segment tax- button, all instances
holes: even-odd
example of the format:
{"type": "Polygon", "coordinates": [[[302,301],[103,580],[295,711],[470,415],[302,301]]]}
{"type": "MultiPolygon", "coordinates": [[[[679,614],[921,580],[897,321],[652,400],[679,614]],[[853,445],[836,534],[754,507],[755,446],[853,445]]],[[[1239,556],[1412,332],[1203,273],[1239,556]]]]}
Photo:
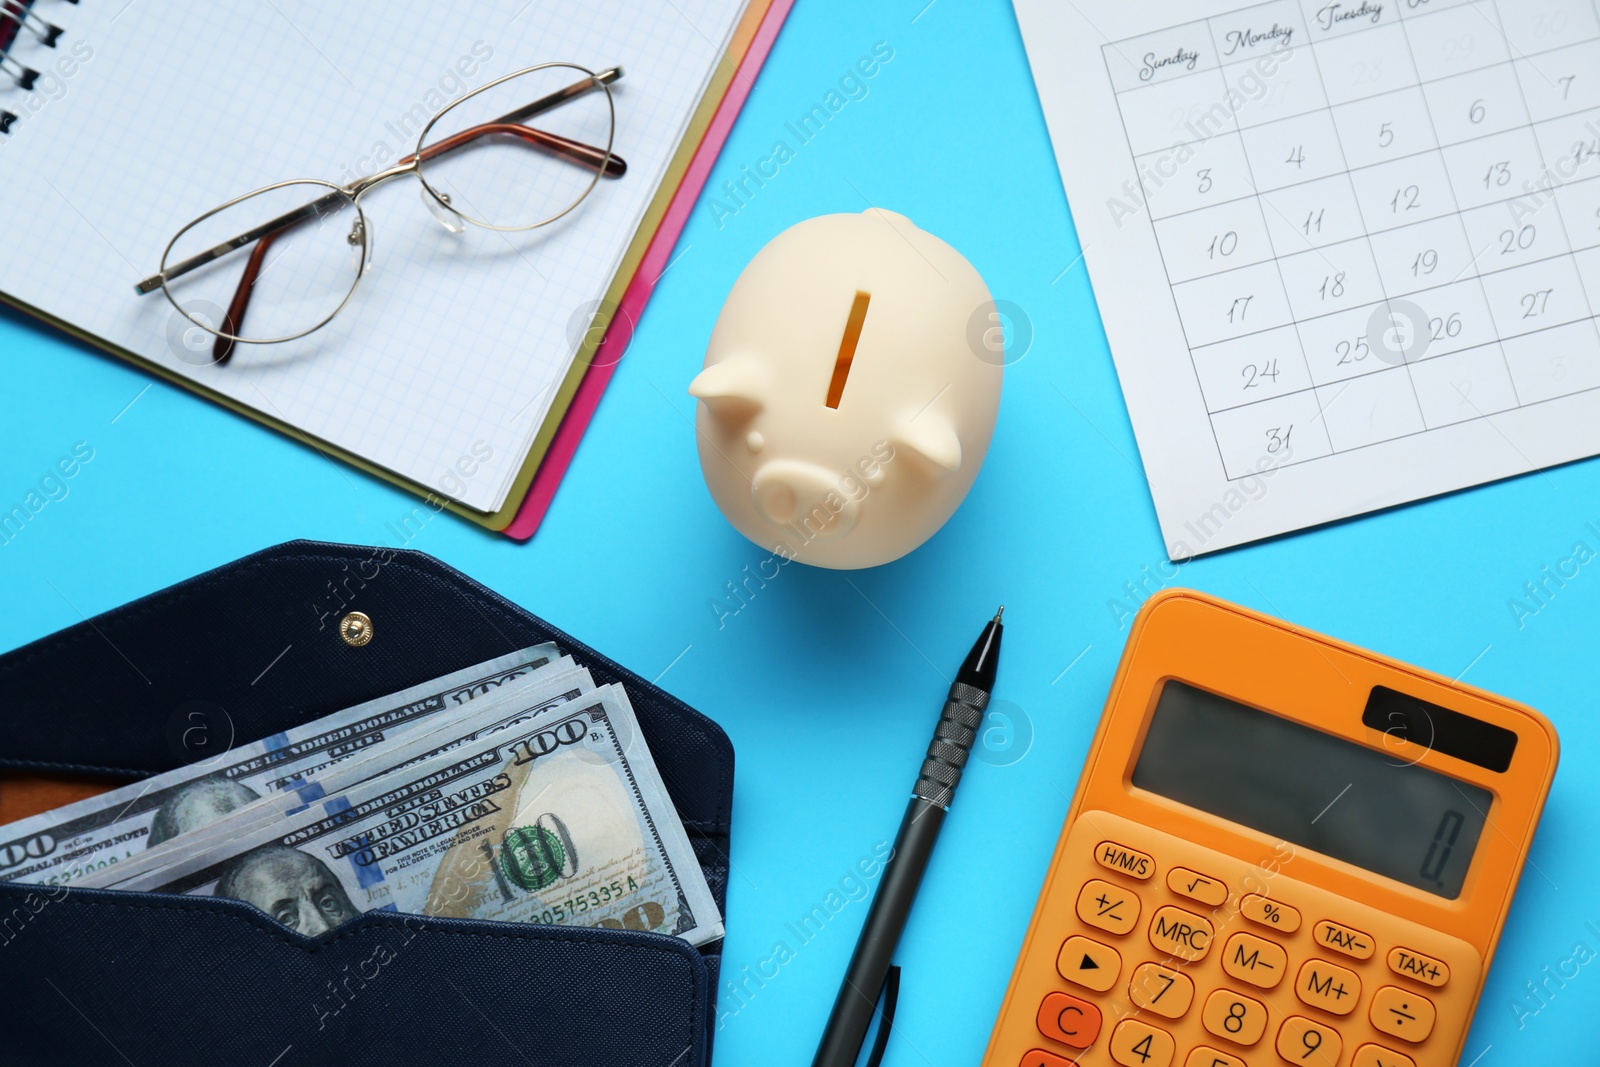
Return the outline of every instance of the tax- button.
{"type": "Polygon", "coordinates": [[[1189,962],[1198,961],[1206,955],[1210,947],[1214,930],[1210,921],[1201,916],[1173,906],[1164,906],[1154,914],[1149,929],[1149,939],[1154,948],[1189,962]]]}
{"type": "Polygon", "coordinates": [[[1115,984],[1120,971],[1121,957],[1113,948],[1086,937],[1072,936],[1065,941],[1058,955],[1057,966],[1059,974],[1068,981],[1098,992],[1105,992],[1115,984]]]}
{"type": "Polygon", "coordinates": [[[1411,949],[1400,947],[1396,947],[1389,952],[1387,959],[1388,965],[1394,973],[1434,987],[1442,987],[1448,982],[1450,975],[1448,964],[1411,949]]]}
{"type": "Polygon", "coordinates": [[[1415,1061],[1408,1056],[1374,1044],[1365,1044],[1358,1049],[1352,1061],[1351,1067],[1416,1067],[1415,1061]]]}
{"type": "Polygon", "coordinates": [[[1313,935],[1318,944],[1361,960],[1370,959],[1374,953],[1374,941],[1369,935],[1328,920],[1321,920],[1314,926],[1313,935]]]}
{"type": "Polygon", "coordinates": [[[1099,1009],[1091,1003],[1064,993],[1054,992],[1043,998],[1036,1020],[1039,1031],[1046,1037],[1074,1048],[1088,1048],[1099,1034],[1102,1018],[1099,1009]]]}
{"type": "Polygon", "coordinates": [[[1139,900],[1131,891],[1101,880],[1093,879],[1086,883],[1079,894],[1076,908],[1079,918],[1086,924],[1116,934],[1125,934],[1134,929],[1140,912],[1139,900]]]}
{"type": "Polygon", "coordinates": [[[1227,888],[1218,880],[1183,867],[1176,867],[1169,871],[1167,882],[1169,888],[1174,892],[1191,898],[1211,906],[1220,906],[1227,900],[1227,888]]]}
{"type": "Polygon", "coordinates": [[[1149,855],[1112,841],[1103,841],[1096,848],[1095,859],[1101,866],[1118,873],[1142,880],[1150,878],[1155,873],[1155,862],[1149,855]]]}
{"type": "Polygon", "coordinates": [[[1353,1010],[1360,998],[1361,985],[1359,977],[1353,972],[1322,960],[1311,959],[1301,966],[1296,979],[1295,993],[1303,1003],[1339,1015],[1347,1015],[1353,1010]]]}
{"type": "Polygon", "coordinates": [[[1240,932],[1232,936],[1226,944],[1222,961],[1224,970],[1233,977],[1264,989],[1269,989],[1278,985],[1284,976],[1287,964],[1286,950],[1274,943],[1247,933],[1240,932]]]}
{"type": "Polygon", "coordinates": [[[1431,1034],[1436,1018],[1435,1006],[1428,998],[1393,986],[1379,988],[1374,995],[1369,1014],[1370,1023],[1378,1030],[1411,1043],[1421,1043],[1431,1034]]]}

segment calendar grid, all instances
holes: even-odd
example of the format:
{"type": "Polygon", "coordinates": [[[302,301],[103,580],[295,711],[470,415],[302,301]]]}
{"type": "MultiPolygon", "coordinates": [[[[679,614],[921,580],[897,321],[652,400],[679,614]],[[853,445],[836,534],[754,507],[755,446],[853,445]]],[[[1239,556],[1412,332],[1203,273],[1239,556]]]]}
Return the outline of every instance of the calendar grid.
{"type": "Polygon", "coordinates": [[[1496,0],[1448,1],[1425,12],[1359,8],[1370,24],[1339,32],[1332,5],[1303,7],[1297,0],[1273,0],[1101,47],[1128,148],[1225,478],[1230,482],[1273,468],[1355,451],[1600,388],[1600,237],[1582,227],[1600,205],[1600,7],[1595,0],[1548,0],[1508,28],[1496,0]],[[1264,102],[1248,113],[1236,102],[1254,74],[1264,102]],[[1383,152],[1348,140],[1375,131],[1383,152]],[[1269,84],[1298,53],[1308,59],[1269,84]],[[1304,178],[1308,147],[1322,157],[1304,178]],[[1128,52],[1143,52],[1144,67],[1136,70],[1128,52]],[[1555,81],[1533,61],[1560,71],[1555,81]]]}
{"type": "MultiPolygon", "coordinates": [[[[1580,286],[1584,294],[1591,322],[1596,328],[1597,340],[1600,340],[1600,323],[1596,323],[1595,317],[1594,294],[1589,291],[1588,286],[1580,273],[1579,278],[1580,286]]],[[[1519,90],[1526,104],[1526,91],[1522,83],[1521,75],[1514,63],[1510,64],[1514,76],[1517,80],[1519,90]]],[[[1559,200],[1552,200],[1551,205],[1564,229],[1566,225],[1559,200]]],[[[1545,159],[1542,147],[1535,138],[1535,146],[1539,149],[1541,166],[1545,174],[1549,172],[1549,161],[1545,159]]],[[[1595,3],[1597,16],[1600,16],[1600,3],[1595,3]]],[[[1497,14],[1498,16],[1498,0],[1495,0],[1497,14]]]]}

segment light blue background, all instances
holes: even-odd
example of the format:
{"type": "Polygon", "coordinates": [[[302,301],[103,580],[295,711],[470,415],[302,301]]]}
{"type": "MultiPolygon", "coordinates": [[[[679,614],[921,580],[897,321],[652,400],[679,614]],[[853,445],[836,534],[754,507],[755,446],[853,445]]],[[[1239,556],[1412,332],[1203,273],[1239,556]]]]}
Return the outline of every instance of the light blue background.
{"type": "MultiPolygon", "coordinates": [[[[787,24],[714,173],[711,189],[761,157],[860,57],[885,40],[894,59],[745,206],[720,224],[701,202],[541,532],[521,546],[441,514],[410,541],[662,683],[726,727],[739,754],[726,980],[764,968],[769,977],[723,992],[718,1064],[807,1065],[867,905],[851,901],[807,944],[790,929],[893,834],[947,682],[982,622],[1003,601],[1009,622],[998,694],[1031,722],[1031,749],[1009,766],[1003,745],[967,776],[898,956],[905,969],[900,1028],[886,1061],[896,1067],[978,1062],[1126,635],[1111,605],[1157,570],[1171,575],[1110,358],[1011,9],[1001,0],[879,3],[802,0],[787,24]],[[724,523],[701,482],[686,393],[723,298],[745,262],[781,229],[815,214],[858,210],[873,203],[901,212],[964,252],[999,296],[1024,307],[1037,331],[1030,352],[1008,371],[1000,420],[986,466],[965,506],[927,546],[893,565],[851,575],[788,566],[738,612],[717,622],[724,585],[767,556],[724,523]],[[781,940],[794,958],[763,965],[781,940]]],[[[1173,579],[1539,707],[1562,732],[1564,759],[1462,1061],[1483,1066],[1593,1062],[1600,964],[1584,967],[1541,1005],[1524,994],[1583,943],[1600,952],[1600,872],[1593,805],[1600,741],[1594,718],[1600,565],[1588,565],[1520,627],[1507,603],[1581,541],[1600,547],[1600,464],[1588,461],[1199,560],[1173,579]]],[[[77,440],[92,444],[95,458],[0,554],[0,647],[10,648],[262,547],[300,537],[398,546],[394,524],[414,508],[412,497],[9,313],[0,317],[0,504],[9,510],[77,440]]]]}

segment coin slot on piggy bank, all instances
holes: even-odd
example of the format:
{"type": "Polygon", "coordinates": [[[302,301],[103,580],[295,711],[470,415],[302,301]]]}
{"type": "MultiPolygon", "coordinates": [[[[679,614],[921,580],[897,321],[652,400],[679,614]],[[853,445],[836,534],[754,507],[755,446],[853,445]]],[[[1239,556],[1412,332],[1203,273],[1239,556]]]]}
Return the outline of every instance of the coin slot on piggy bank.
{"type": "Polygon", "coordinates": [[[688,391],[701,402],[697,420],[700,459],[706,482],[719,509],[744,536],[771,551],[817,566],[849,570],[889,562],[915,549],[940,529],[967,495],[984,460],[997,418],[1004,361],[989,345],[974,347],[969,323],[994,303],[979,273],[956,250],[903,217],[877,209],[808,219],[778,235],[752,259],[735,283],[715,324],[704,364],[688,391]]]}

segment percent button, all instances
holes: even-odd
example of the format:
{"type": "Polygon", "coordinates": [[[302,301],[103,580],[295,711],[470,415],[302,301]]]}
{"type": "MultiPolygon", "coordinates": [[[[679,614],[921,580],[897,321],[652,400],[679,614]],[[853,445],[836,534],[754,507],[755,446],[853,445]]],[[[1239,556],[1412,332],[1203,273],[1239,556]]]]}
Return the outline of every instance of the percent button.
{"type": "Polygon", "coordinates": [[[1287,905],[1270,900],[1263,896],[1252,894],[1242,898],[1240,906],[1242,915],[1248,920],[1274,929],[1285,934],[1291,933],[1297,930],[1301,924],[1301,916],[1297,910],[1287,905]]]}

